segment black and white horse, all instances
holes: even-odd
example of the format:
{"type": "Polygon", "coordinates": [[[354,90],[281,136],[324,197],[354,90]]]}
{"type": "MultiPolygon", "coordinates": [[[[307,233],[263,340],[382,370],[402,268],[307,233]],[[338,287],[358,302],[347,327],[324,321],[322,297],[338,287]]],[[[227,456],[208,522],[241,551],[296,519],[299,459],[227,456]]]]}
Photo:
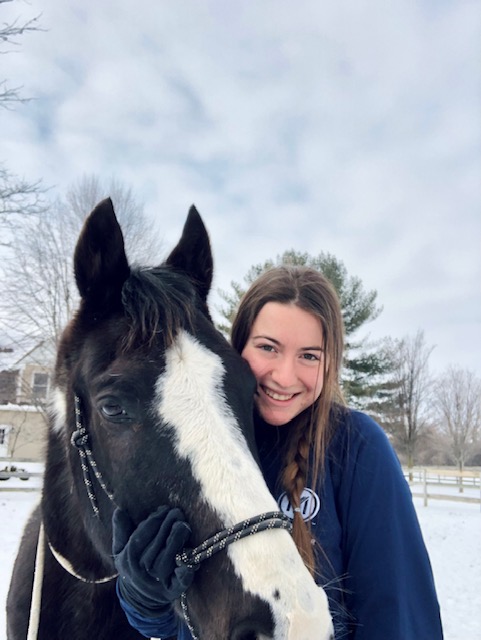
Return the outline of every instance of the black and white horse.
{"type": "MultiPolygon", "coordinates": [[[[13,572],[7,603],[8,640],[26,640],[28,627],[39,640],[132,640],[142,638],[129,625],[118,604],[115,589],[115,567],[111,556],[113,511],[117,505],[138,523],[160,505],[180,506],[192,528],[192,547],[214,535],[258,514],[277,511],[277,505],[266,486],[256,461],[252,417],[252,401],[255,384],[248,366],[215,329],[209,315],[206,302],[212,279],[212,256],[207,232],[195,208],[191,208],[180,241],[162,266],[145,269],[128,266],[122,234],[110,200],[104,200],[88,217],[77,244],[74,262],[76,280],[81,297],[80,308],[64,332],[57,355],[42,499],[25,530],[13,572]]],[[[331,620],[325,595],[306,570],[288,531],[275,527],[244,537],[203,561],[184,600],[175,604],[179,617],[185,614],[196,634],[203,640],[248,640],[273,638],[277,640],[325,640],[331,636],[331,620]]]]}

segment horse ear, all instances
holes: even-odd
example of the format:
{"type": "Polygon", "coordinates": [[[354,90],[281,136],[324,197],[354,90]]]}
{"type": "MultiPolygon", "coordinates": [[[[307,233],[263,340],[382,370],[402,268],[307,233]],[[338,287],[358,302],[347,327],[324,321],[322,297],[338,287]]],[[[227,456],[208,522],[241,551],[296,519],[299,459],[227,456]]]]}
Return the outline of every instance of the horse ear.
{"type": "Polygon", "coordinates": [[[191,279],[201,298],[205,302],[211,287],[213,274],[213,258],[208,234],[203,222],[196,208],[193,204],[189,211],[180,240],[167,259],[166,264],[184,273],[191,279]]]}
{"type": "Polygon", "coordinates": [[[130,272],[124,246],[123,235],[115,214],[111,199],[107,198],[98,204],[88,217],[85,222],[77,243],[74,256],[74,269],[77,286],[81,297],[96,307],[103,306],[112,302],[112,298],[120,297],[121,289],[130,272]]]}

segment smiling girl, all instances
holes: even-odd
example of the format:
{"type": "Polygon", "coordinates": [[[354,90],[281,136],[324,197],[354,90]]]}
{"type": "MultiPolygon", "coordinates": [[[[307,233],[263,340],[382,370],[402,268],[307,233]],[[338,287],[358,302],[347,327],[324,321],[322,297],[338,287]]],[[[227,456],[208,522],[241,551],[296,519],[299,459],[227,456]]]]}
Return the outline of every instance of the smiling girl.
{"type": "Polygon", "coordinates": [[[304,267],[280,266],[267,271],[254,282],[241,301],[232,329],[232,345],[249,363],[257,381],[255,400],[256,438],[264,476],[281,509],[293,519],[293,536],[306,564],[328,595],[338,638],[361,640],[438,640],[443,637],[439,610],[430,563],[412,502],[410,491],[397,458],[383,430],[367,415],[347,408],[343,402],[340,381],[343,352],[343,320],[337,295],[331,284],[316,270],[304,267]]]}

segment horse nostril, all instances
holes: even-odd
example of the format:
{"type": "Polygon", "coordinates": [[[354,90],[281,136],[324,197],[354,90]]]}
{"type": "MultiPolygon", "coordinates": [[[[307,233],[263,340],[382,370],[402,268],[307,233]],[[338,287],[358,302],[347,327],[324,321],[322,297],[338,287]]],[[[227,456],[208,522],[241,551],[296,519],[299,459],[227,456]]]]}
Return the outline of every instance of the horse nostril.
{"type": "Polygon", "coordinates": [[[255,630],[249,625],[248,627],[244,626],[234,629],[230,636],[230,640],[258,640],[259,636],[259,629],[255,630]]]}
{"type": "Polygon", "coordinates": [[[271,611],[266,603],[255,597],[252,601],[251,611],[245,612],[239,612],[239,616],[228,632],[228,640],[260,640],[274,637],[274,632],[275,626],[271,611]]]}

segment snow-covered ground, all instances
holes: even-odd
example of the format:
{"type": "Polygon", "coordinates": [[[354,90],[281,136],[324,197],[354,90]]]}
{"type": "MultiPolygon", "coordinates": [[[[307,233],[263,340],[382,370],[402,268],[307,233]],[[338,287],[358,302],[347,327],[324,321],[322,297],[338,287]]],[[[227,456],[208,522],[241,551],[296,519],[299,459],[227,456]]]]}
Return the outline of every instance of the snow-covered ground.
{"type": "MultiPolygon", "coordinates": [[[[481,640],[481,511],[479,505],[432,500],[428,507],[424,507],[421,498],[414,498],[417,511],[428,549],[431,557],[441,608],[446,640],[481,640]]],[[[24,523],[39,498],[39,492],[10,492],[0,491],[0,600],[2,604],[0,612],[0,640],[6,640],[4,603],[6,599],[10,575],[24,523]]],[[[467,495],[479,495],[479,491],[466,491],[467,495]]],[[[4,483],[14,483],[13,478],[4,483]]],[[[28,480],[29,486],[36,480],[28,480]]],[[[27,487],[27,481],[20,486],[27,487]]]]}

